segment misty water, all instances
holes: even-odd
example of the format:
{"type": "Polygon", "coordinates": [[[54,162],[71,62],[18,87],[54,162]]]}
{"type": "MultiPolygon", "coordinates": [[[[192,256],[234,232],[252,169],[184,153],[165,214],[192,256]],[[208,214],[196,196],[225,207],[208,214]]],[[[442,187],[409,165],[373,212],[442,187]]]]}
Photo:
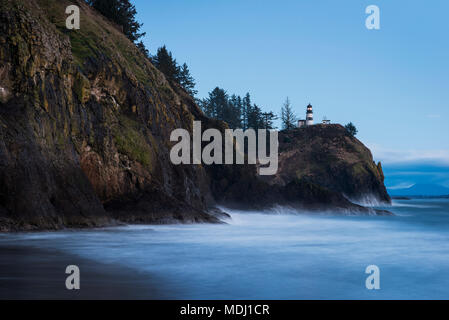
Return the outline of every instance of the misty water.
{"type": "Polygon", "coordinates": [[[163,294],[160,298],[187,299],[449,299],[449,199],[416,199],[395,201],[393,206],[386,208],[395,213],[394,217],[312,215],[281,209],[265,213],[228,211],[233,218],[222,225],[197,224],[193,225],[129,226],[95,230],[8,234],[0,235],[0,244],[50,249],[108,264],[124,266],[142,275],[142,281],[156,281],[163,294]],[[365,267],[375,264],[380,268],[380,290],[367,290],[365,286],[365,267]]]}

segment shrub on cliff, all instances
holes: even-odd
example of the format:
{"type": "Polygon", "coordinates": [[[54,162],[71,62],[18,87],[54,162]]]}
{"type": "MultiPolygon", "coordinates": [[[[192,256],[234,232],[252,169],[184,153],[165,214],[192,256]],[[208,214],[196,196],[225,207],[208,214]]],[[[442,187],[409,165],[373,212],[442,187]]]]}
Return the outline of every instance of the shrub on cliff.
{"type": "Polygon", "coordinates": [[[355,126],[351,121],[350,123],[348,123],[345,127],[347,131],[348,131],[351,136],[355,136],[358,132],[357,128],[355,126]]]}

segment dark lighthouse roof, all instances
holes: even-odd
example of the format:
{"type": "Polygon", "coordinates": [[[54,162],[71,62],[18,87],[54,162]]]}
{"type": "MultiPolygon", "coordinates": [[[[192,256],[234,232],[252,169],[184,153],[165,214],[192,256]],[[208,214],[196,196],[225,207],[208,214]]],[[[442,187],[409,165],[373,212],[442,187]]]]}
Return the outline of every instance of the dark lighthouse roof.
{"type": "Polygon", "coordinates": [[[308,114],[313,113],[312,109],[312,105],[310,104],[308,104],[307,108],[307,112],[308,114]]]}

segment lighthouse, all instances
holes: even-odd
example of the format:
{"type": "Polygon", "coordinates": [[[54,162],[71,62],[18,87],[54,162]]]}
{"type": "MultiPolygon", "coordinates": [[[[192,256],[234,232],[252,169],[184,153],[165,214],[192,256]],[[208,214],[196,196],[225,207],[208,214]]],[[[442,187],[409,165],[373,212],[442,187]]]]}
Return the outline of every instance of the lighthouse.
{"type": "Polygon", "coordinates": [[[310,105],[309,103],[307,107],[306,118],[306,125],[309,126],[309,125],[313,125],[313,111],[311,103],[310,105]]]}
{"type": "MultiPolygon", "coordinates": [[[[306,119],[304,120],[302,119],[298,120],[297,126],[298,128],[310,126],[314,125],[313,114],[313,109],[311,104],[308,104],[307,107],[306,115],[306,119]]],[[[328,120],[325,118],[322,123],[323,124],[330,124],[330,120],[328,120]]]]}

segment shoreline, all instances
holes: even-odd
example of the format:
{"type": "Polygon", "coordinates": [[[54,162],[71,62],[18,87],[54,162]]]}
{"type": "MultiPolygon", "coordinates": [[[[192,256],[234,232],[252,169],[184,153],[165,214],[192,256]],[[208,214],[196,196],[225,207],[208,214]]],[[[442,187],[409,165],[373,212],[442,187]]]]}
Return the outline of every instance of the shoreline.
{"type": "Polygon", "coordinates": [[[0,253],[2,258],[0,262],[0,300],[33,300],[37,299],[78,300],[105,300],[110,299],[114,300],[145,299],[165,299],[157,280],[152,275],[122,266],[113,265],[99,262],[56,250],[51,250],[19,245],[12,245],[0,243],[0,253]],[[67,290],[65,286],[66,277],[65,270],[68,265],[77,265],[80,269],[80,290],[67,290]]]}
{"type": "Polygon", "coordinates": [[[388,210],[362,205],[351,202],[351,207],[347,208],[336,206],[314,206],[306,207],[294,205],[274,205],[267,207],[255,208],[252,210],[245,206],[239,205],[230,205],[226,208],[219,206],[210,210],[207,214],[214,220],[184,220],[180,219],[152,220],[146,221],[132,218],[124,219],[120,219],[116,217],[109,223],[101,224],[101,223],[89,225],[74,225],[72,226],[68,225],[52,228],[41,228],[37,226],[29,227],[18,226],[10,227],[10,225],[2,225],[2,221],[0,218],[0,234],[10,234],[26,232],[26,233],[43,232],[56,232],[66,230],[74,231],[79,230],[89,230],[100,229],[130,225],[165,225],[178,224],[182,225],[199,224],[221,224],[231,217],[227,212],[222,210],[230,209],[234,209],[246,211],[260,211],[271,210],[278,207],[283,207],[290,208],[315,214],[321,212],[331,212],[336,215],[347,215],[348,211],[352,215],[368,216],[372,215],[381,216],[394,216],[394,214],[388,210]]]}

